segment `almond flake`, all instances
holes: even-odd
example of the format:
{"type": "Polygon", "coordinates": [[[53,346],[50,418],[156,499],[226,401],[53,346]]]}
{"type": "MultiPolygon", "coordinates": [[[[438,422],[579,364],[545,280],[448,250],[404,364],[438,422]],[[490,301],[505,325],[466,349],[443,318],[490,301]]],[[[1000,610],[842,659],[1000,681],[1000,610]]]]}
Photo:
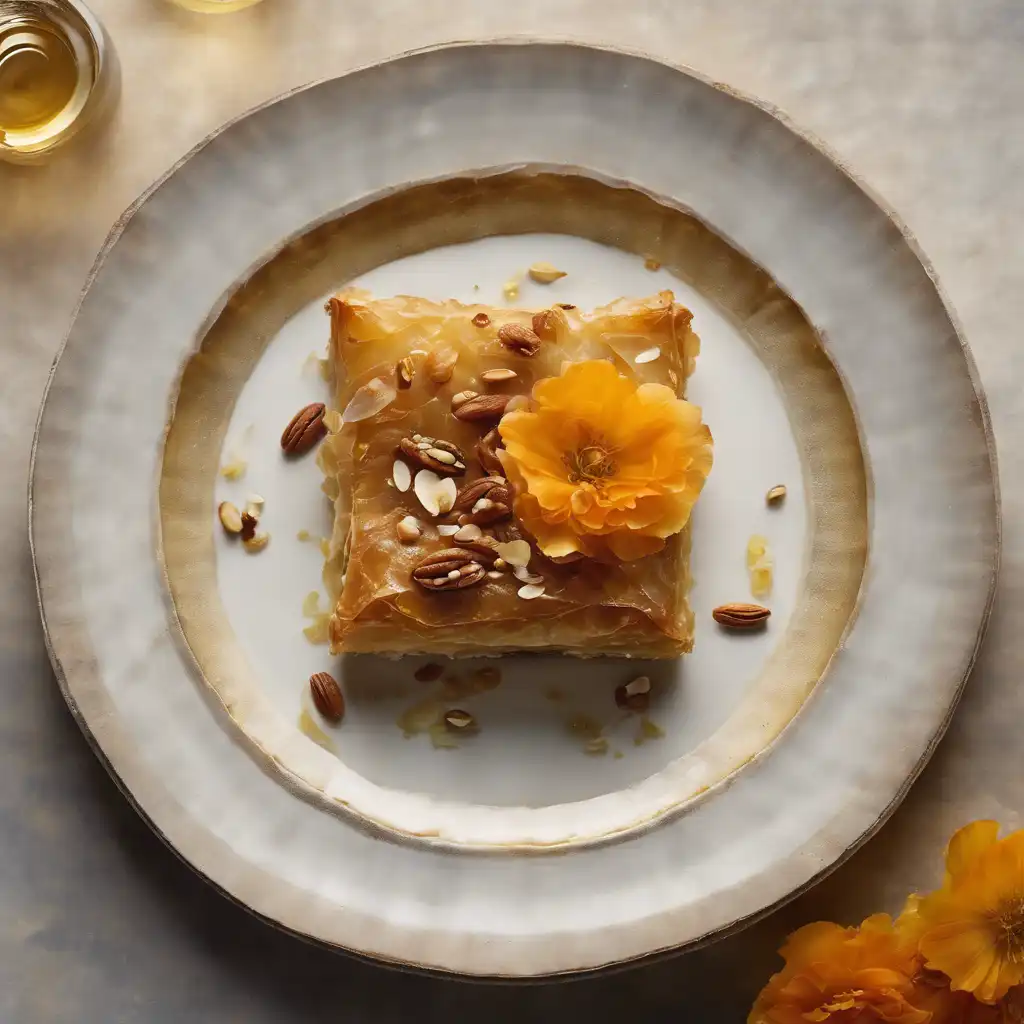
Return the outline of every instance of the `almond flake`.
{"type": "Polygon", "coordinates": [[[430,470],[420,470],[414,478],[413,489],[422,506],[430,515],[435,517],[449,511],[456,500],[457,488],[455,481],[450,477],[440,477],[430,470]]]}
{"type": "Polygon", "coordinates": [[[456,524],[442,524],[437,527],[439,535],[443,537],[453,537],[461,528],[456,524]]]}
{"type": "Polygon", "coordinates": [[[513,574],[517,580],[523,583],[539,585],[544,583],[544,577],[531,572],[527,566],[515,566],[513,569],[513,574]]]}
{"type": "Polygon", "coordinates": [[[499,556],[512,566],[524,566],[528,565],[532,552],[529,543],[524,540],[520,539],[498,544],[497,549],[499,556]]]}
{"type": "Polygon", "coordinates": [[[654,346],[643,351],[636,355],[634,359],[634,364],[643,364],[655,361],[661,356],[661,350],[659,346],[654,346]]]}
{"type": "Polygon", "coordinates": [[[625,685],[625,690],[627,694],[631,696],[649,693],[651,688],[651,683],[649,677],[645,676],[639,676],[625,685]]]}
{"type": "Polygon", "coordinates": [[[412,516],[406,516],[396,525],[396,534],[403,543],[411,543],[419,539],[422,534],[422,529],[417,519],[412,516]]]}
{"type": "Polygon", "coordinates": [[[225,532],[232,535],[241,533],[242,528],[242,519],[241,514],[235,505],[227,501],[223,501],[218,507],[218,515],[225,532]]]}
{"type": "Polygon", "coordinates": [[[412,476],[410,468],[404,461],[396,459],[393,464],[392,479],[395,486],[400,492],[407,492],[412,484],[412,476]]]}
{"type": "Polygon", "coordinates": [[[527,584],[519,588],[518,595],[522,600],[531,600],[541,597],[545,592],[545,586],[536,584],[527,584]]]}

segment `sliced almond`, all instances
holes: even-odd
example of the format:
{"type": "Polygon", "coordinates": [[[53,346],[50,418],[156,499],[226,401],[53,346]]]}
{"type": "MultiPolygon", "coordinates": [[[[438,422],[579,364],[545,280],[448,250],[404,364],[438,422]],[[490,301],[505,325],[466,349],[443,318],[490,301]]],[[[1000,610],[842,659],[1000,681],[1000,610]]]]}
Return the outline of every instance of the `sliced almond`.
{"type": "Polygon", "coordinates": [[[545,592],[545,586],[537,584],[526,584],[517,591],[518,596],[524,600],[531,600],[541,597],[545,592]]]}
{"type": "Polygon", "coordinates": [[[233,503],[224,500],[218,507],[218,516],[223,528],[228,534],[235,535],[241,533],[242,529],[242,517],[241,513],[233,503]]]}
{"type": "Polygon", "coordinates": [[[502,383],[517,378],[518,374],[513,370],[509,368],[496,368],[483,372],[480,379],[487,383],[502,383]]]}
{"type": "Polygon", "coordinates": [[[401,460],[395,460],[393,464],[392,479],[396,488],[403,493],[408,491],[412,483],[412,474],[408,464],[401,460]]]}
{"type": "Polygon", "coordinates": [[[510,565],[518,567],[525,567],[529,562],[532,553],[529,543],[524,540],[519,539],[499,544],[497,548],[498,554],[502,559],[510,565]]]}
{"type": "Polygon", "coordinates": [[[457,496],[457,488],[454,480],[450,477],[441,477],[430,470],[420,470],[415,477],[413,485],[413,490],[424,509],[434,518],[451,510],[457,496]]]}
{"type": "Polygon", "coordinates": [[[483,537],[483,531],[478,525],[472,524],[459,527],[453,535],[456,542],[461,542],[476,541],[483,537]]]}
{"type": "Polygon", "coordinates": [[[659,346],[653,346],[637,354],[634,359],[634,364],[643,364],[655,361],[661,356],[661,350],[659,346]]]}
{"type": "Polygon", "coordinates": [[[243,546],[248,553],[256,553],[263,550],[268,545],[270,538],[269,534],[264,532],[256,534],[250,538],[243,540],[243,546]]]}
{"type": "Polygon", "coordinates": [[[239,457],[234,457],[220,467],[220,473],[223,478],[234,481],[239,479],[245,474],[247,467],[247,462],[243,459],[239,457]]]}
{"type": "Polygon", "coordinates": [[[785,498],[787,493],[787,488],[781,484],[773,487],[766,493],[766,502],[770,505],[780,504],[785,498]]]}
{"type": "Polygon", "coordinates": [[[420,538],[422,534],[422,529],[417,519],[412,516],[407,516],[398,522],[396,529],[396,534],[403,543],[410,543],[414,542],[420,538]]]}
{"type": "Polygon", "coordinates": [[[439,535],[443,537],[452,537],[457,534],[460,528],[457,524],[442,524],[437,527],[439,535]]]}
{"type": "Polygon", "coordinates": [[[515,566],[512,573],[519,582],[540,585],[544,583],[544,577],[531,572],[527,566],[515,566]]]}
{"type": "Polygon", "coordinates": [[[549,263],[545,262],[539,262],[530,266],[528,270],[528,274],[533,281],[543,284],[548,284],[567,276],[566,272],[560,270],[549,263]]]}

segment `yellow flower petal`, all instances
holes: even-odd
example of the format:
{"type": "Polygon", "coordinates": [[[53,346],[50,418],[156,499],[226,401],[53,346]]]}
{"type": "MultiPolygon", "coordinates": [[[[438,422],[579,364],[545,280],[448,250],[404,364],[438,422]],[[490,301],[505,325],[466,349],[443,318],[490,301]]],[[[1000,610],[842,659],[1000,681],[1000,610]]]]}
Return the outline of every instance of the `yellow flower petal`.
{"type": "Polygon", "coordinates": [[[962,876],[979,854],[997,841],[999,827],[998,822],[990,820],[979,820],[961,828],[952,836],[947,847],[946,860],[946,870],[951,880],[962,876]]]}
{"type": "Polygon", "coordinates": [[[519,495],[515,512],[545,553],[556,558],[574,552],[632,560],[661,549],[664,539],[684,528],[713,462],[712,440],[697,408],[677,398],[670,388],[654,384],[641,385],[622,375],[610,361],[596,360],[569,365],[560,376],[538,382],[533,391],[533,408],[507,414],[498,426],[504,443],[502,462],[519,495]]]}

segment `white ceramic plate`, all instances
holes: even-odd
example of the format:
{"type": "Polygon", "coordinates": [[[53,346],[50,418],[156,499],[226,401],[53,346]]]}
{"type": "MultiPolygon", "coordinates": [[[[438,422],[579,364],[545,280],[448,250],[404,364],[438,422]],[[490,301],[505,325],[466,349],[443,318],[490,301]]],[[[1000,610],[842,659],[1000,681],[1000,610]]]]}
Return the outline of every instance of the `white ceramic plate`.
{"type": "Polygon", "coordinates": [[[892,218],[820,151],[763,109],[691,76],[635,56],[574,46],[512,43],[447,48],[416,54],[296,93],[228,126],[187,158],[127,214],[105,247],[51,381],[36,444],[30,518],[40,597],[53,660],[68,702],[104,760],[149,822],[201,873],[256,913],[310,938],[405,965],[485,976],[519,977],[587,970],[706,940],[757,916],[827,872],[878,826],[909,786],[943,731],[973,660],[992,596],[998,551],[997,494],[987,417],[968,354],[917,251],[892,218]],[[276,446],[283,423],[324,388],[308,357],[325,346],[324,296],[352,279],[374,291],[500,303],[502,282],[539,259],[570,272],[552,287],[524,283],[520,305],[569,301],[585,307],[670,287],[692,310],[704,346],[691,389],[716,437],[716,465],[693,522],[697,651],[680,664],[513,658],[502,661],[503,685],[468,702],[484,728],[454,750],[435,750],[425,735],[404,739],[395,718],[424,692],[406,664],[363,658],[337,662],[303,638],[302,598],[319,584],[320,550],[296,533],[327,534],[329,519],[313,460],[284,463],[276,446]],[[743,552],[751,533],[769,536],[777,565],[770,630],[741,640],[720,633],[709,618],[715,604],[749,598],[743,552]],[[299,728],[307,675],[326,668],[343,679],[350,701],[345,723],[320,747],[299,728]],[[247,557],[215,529],[215,501],[262,493],[271,546],[247,557]],[[615,712],[611,690],[643,670],[656,682],[651,717],[666,735],[636,744],[638,721],[615,712]],[[609,754],[588,758],[564,724],[584,712],[607,727],[609,754]],[[223,481],[216,467],[236,451],[249,462],[242,481],[223,481]],[[790,489],[783,507],[766,509],[763,494],[777,482],[790,489]]]}

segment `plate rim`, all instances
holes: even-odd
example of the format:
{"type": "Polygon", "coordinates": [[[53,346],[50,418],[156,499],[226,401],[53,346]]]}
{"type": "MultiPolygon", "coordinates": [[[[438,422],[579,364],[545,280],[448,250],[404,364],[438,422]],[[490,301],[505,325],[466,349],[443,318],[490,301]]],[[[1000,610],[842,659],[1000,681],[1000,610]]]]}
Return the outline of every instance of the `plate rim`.
{"type": "Polygon", "coordinates": [[[90,747],[128,801],[155,834],[202,879],[234,903],[275,928],[322,947],[394,968],[439,976],[485,980],[526,982],[610,972],[705,946],[761,920],[817,884],[842,865],[875,835],[897,808],[930,759],[949,726],[974,668],[989,625],[996,595],[1002,554],[1003,517],[997,446],[985,389],[961,322],[931,262],[913,232],[887,200],[868,184],[820,137],[795,123],[782,108],[734,87],[684,63],[671,61],[645,50],[563,36],[538,37],[526,34],[450,40],[405,50],[294,87],[242,111],[207,134],[140,193],[113,223],[86,277],[47,376],[33,433],[28,476],[28,536],[36,595],[47,653],[62,695],[90,747]],[[993,542],[988,561],[989,584],[965,667],[945,714],[917,762],[873,823],[821,870],[771,904],[685,942],[657,948],[643,954],[590,966],[527,974],[465,971],[455,967],[432,965],[351,948],[296,929],[244,902],[182,853],[131,792],[100,745],[69,688],[67,672],[54,647],[43,598],[36,544],[36,473],[42,425],[60,361],[76,325],[85,299],[114,247],[135,215],[171,177],[224,133],[251,116],[295,95],[409,58],[447,51],[500,47],[523,48],[537,46],[566,47],[640,60],[680,73],[771,118],[821,156],[876,207],[896,230],[926,275],[953,330],[978,407],[992,494],[993,542]]]}

